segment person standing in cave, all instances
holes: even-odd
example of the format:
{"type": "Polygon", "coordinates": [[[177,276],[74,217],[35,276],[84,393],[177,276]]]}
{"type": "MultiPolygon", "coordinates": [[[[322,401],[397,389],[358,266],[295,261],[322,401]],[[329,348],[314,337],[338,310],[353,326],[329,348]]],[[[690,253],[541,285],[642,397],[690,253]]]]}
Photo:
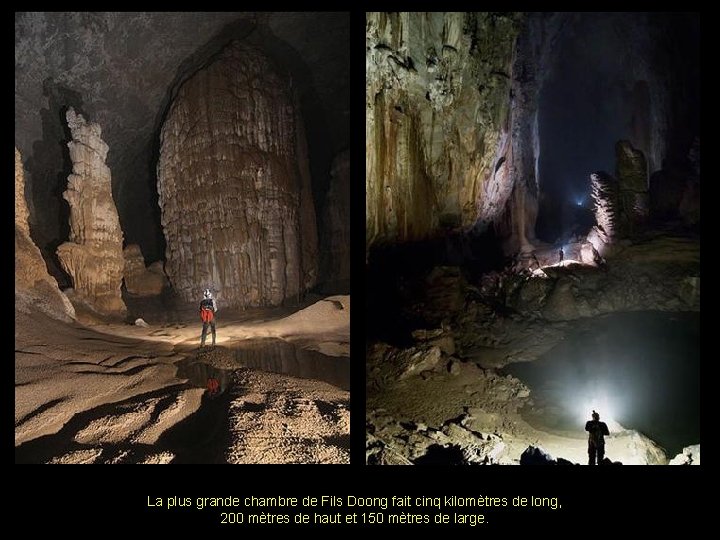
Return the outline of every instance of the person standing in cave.
{"type": "Polygon", "coordinates": [[[559,265],[562,265],[564,258],[564,252],[562,246],[559,251],[559,265]]]}
{"type": "Polygon", "coordinates": [[[200,314],[203,325],[201,337],[201,343],[200,347],[204,347],[206,338],[208,326],[210,326],[212,334],[212,346],[215,346],[216,340],[216,331],[215,314],[217,311],[217,304],[210,289],[205,289],[203,295],[203,299],[200,303],[200,314]]]}
{"type": "Polygon", "coordinates": [[[586,423],[585,430],[589,432],[588,441],[588,445],[589,465],[595,465],[597,460],[597,464],[602,464],[605,452],[605,443],[604,436],[609,435],[609,431],[606,423],[600,421],[599,413],[593,410],[592,415],[592,419],[586,423]]]}

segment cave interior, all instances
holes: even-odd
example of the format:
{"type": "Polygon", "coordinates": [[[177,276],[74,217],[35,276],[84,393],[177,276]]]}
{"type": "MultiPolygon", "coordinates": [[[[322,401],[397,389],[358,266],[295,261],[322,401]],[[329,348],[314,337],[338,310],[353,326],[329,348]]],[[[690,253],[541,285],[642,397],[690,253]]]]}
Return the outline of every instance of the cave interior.
{"type": "Polygon", "coordinates": [[[24,463],[349,463],[350,162],[349,41],[350,16],[348,12],[15,12],[15,457],[24,463]]]}
{"type": "Polygon", "coordinates": [[[586,463],[583,425],[596,407],[615,428],[609,458],[627,463],[667,463],[676,454],[689,463],[690,446],[699,443],[699,408],[700,88],[700,26],[698,13],[371,13],[367,14],[366,157],[368,204],[366,249],[368,354],[368,463],[409,463],[438,462],[438,444],[447,450],[448,463],[518,463],[528,446],[543,444],[544,454],[586,463]],[[643,439],[642,448],[622,438],[634,433],[643,439]]]}

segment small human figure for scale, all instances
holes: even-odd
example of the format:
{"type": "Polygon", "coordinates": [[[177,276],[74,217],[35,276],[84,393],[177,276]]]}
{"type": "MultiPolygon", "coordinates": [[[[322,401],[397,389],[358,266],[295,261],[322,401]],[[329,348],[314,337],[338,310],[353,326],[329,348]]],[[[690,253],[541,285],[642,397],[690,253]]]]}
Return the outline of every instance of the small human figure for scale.
{"type": "Polygon", "coordinates": [[[216,340],[216,331],[215,314],[217,311],[217,304],[210,289],[205,289],[203,295],[203,299],[200,303],[200,314],[203,325],[201,337],[201,343],[200,347],[204,347],[206,338],[208,326],[211,326],[212,338],[212,345],[215,346],[216,340]]]}
{"type": "Polygon", "coordinates": [[[588,441],[588,445],[589,465],[601,464],[602,464],[605,453],[605,443],[604,436],[609,435],[608,427],[606,423],[600,421],[600,414],[593,410],[592,415],[592,419],[586,423],[585,430],[589,432],[588,441]]]}

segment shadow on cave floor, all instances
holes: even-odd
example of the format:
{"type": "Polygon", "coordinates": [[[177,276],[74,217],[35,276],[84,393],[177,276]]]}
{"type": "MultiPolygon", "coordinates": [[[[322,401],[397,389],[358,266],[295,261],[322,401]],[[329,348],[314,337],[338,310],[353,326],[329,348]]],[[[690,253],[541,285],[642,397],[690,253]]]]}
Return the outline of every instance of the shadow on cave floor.
{"type": "MultiPolygon", "coordinates": [[[[189,385],[180,385],[133,397],[117,403],[106,404],[77,414],[57,433],[34,439],[15,448],[15,463],[47,463],[61,456],[85,451],[96,454],[106,463],[112,463],[114,458],[123,463],[140,463],[152,456],[168,452],[174,455],[171,463],[226,463],[224,453],[228,445],[228,422],[229,394],[225,391],[215,396],[203,395],[201,404],[198,410],[163,433],[155,444],[142,444],[129,440],[116,443],[80,443],[75,440],[77,434],[92,423],[117,414],[122,407],[133,407],[153,398],[162,398],[157,409],[163,409],[165,404],[174,400],[173,389],[181,389],[189,385]]],[[[152,420],[157,420],[158,412],[152,420]]]]}

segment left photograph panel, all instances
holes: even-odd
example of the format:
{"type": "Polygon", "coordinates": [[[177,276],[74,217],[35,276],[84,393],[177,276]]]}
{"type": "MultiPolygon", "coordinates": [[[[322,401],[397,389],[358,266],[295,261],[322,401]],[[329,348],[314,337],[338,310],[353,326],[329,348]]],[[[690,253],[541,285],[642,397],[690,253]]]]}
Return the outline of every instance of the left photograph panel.
{"type": "Polygon", "coordinates": [[[15,463],[350,463],[350,180],[349,129],[350,13],[84,13],[15,13],[15,463]]]}

